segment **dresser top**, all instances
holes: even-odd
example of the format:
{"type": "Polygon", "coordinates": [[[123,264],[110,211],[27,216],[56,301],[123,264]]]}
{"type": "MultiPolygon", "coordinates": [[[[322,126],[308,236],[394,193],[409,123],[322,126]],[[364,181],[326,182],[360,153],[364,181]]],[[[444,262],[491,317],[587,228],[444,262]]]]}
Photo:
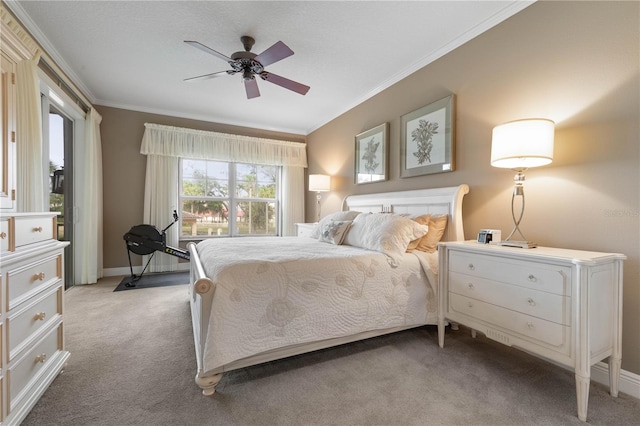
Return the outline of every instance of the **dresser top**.
{"type": "Polygon", "coordinates": [[[502,246],[495,244],[482,244],[473,240],[468,241],[439,243],[441,245],[475,253],[492,254],[511,257],[551,259],[569,261],[573,263],[596,263],[613,260],[623,260],[627,258],[624,254],[616,253],[609,253],[546,247],[538,247],[530,249],[506,246],[502,246]]]}

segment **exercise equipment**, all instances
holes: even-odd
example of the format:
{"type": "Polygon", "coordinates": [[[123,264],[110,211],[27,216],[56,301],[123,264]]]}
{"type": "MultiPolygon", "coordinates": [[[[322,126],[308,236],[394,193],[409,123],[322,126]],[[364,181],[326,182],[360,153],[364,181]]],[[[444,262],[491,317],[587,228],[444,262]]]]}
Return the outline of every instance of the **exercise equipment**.
{"type": "Polygon", "coordinates": [[[128,287],[135,287],[135,283],[140,279],[146,270],[155,252],[160,252],[175,256],[186,260],[190,260],[190,254],[188,250],[173,247],[166,245],[166,230],[176,223],[179,218],[175,209],[173,215],[173,221],[163,229],[161,230],[152,225],[146,224],[142,224],[134,226],[123,236],[126,244],[131,276],[130,281],[125,285],[128,287]],[[151,255],[148,260],[140,275],[134,275],[131,259],[131,252],[140,255],[151,255]]]}

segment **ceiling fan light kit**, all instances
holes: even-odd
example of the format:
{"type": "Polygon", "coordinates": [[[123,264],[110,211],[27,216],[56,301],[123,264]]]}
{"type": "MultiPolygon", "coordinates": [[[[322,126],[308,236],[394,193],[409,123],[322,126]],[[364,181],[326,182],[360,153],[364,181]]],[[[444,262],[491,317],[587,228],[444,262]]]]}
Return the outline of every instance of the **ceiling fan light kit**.
{"type": "Polygon", "coordinates": [[[281,41],[277,42],[263,52],[257,55],[250,50],[256,42],[251,36],[242,36],[241,39],[245,50],[236,52],[229,57],[208,47],[196,41],[184,41],[188,44],[205,52],[224,60],[230,65],[232,69],[185,79],[185,81],[189,81],[213,78],[223,75],[232,75],[238,73],[242,73],[242,78],[248,99],[259,97],[260,94],[255,76],[258,75],[261,79],[303,95],[307,93],[310,87],[269,72],[265,71],[265,67],[295,54],[286,44],[281,41]]]}

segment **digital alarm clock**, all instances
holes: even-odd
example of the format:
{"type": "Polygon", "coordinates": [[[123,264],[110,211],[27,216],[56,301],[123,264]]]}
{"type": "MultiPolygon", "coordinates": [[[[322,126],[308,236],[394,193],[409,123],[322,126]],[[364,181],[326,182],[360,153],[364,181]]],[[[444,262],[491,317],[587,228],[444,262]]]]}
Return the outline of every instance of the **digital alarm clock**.
{"type": "Polygon", "coordinates": [[[501,230],[486,229],[482,229],[478,234],[477,243],[488,244],[492,242],[497,242],[501,241],[501,230]]]}

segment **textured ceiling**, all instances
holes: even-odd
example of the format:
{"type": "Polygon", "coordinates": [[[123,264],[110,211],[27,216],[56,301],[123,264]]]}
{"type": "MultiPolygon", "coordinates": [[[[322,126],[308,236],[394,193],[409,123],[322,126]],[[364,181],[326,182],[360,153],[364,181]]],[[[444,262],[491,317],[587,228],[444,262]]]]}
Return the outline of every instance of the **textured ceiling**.
{"type": "Polygon", "coordinates": [[[62,68],[94,104],[299,134],[307,134],[370,97],[516,13],[532,3],[519,1],[323,1],[9,1],[5,2],[62,68]],[[185,82],[186,78],[230,69],[224,61],[185,44],[183,40],[196,40],[228,56],[242,49],[241,35],[249,35],[257,39],[252,52],[259,53],[281,39],[296,54],[269,66],[266,70],[310,86],[310,91],[303,96],[262,80],[258,81],[261,94],[259,98],[247,99],[240,75],[226,75],[213,79],[185,82]]]}

